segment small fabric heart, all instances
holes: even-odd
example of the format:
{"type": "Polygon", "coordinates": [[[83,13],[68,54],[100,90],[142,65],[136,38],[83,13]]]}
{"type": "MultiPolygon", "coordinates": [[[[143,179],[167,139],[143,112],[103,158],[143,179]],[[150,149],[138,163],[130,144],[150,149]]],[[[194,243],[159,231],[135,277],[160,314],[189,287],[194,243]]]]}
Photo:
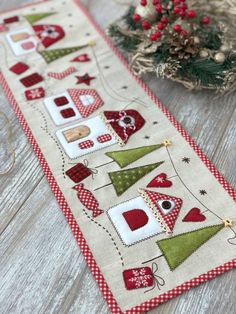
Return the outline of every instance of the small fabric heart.
{"type": "Polygon", "coordinates": [[[185,222],[201,222],[206,220],[206,218],[201,212],[199,208],[192,208],[183,219],[182,221],[185,222]]]}
{"type": "Polygon", "coordinates": [[[148,187],[153,188],[157,187],[155,188],[161,188],[161,187],[165,188],[170,187],[172,186],[172,182],[171,181],[167,179],[167,174],[163,173],[162,173],[158,175],[152,180],[150,182],[147,186],[148,187]]]}

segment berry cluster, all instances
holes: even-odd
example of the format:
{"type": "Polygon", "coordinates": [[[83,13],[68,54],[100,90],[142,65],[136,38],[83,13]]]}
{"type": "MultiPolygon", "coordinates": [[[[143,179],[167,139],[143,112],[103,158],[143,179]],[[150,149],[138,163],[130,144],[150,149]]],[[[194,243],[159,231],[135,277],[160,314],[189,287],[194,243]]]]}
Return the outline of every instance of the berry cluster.
{"type": "MultiPolygon", "coordinates": [[[[177,33],[183,37],[187,37],[189,34],[189,30],[184,28],[181,22],[175,23],[176,20],[183,20],[184,24],[194,22],[194,19],[199,21],[199,17],[197,15],[196,11],[189,9],[187,3],[186,5],[186,0],[170,0],[168,4],[164,3],[160,0],[152,0],[152,4],[158,15],[158,21],[156,25],[156,30],[149,36],[152,41],[158,41],[163,35],[164,31],[169,25],[173,32],[177,33]]],[[[144,31],[152,29],[152,25],[147,19],[143,19],[139,14],[134,14],[132,19],[136,22],[140,22],[144,31]]],[[[210,20],[208,16],[205,16],[200,19],[200,23],[204,25],[209,24],[210,20]]],[[[146,7],[149,1],[146,0],[140,0],[140,5],[146,7]]]]}

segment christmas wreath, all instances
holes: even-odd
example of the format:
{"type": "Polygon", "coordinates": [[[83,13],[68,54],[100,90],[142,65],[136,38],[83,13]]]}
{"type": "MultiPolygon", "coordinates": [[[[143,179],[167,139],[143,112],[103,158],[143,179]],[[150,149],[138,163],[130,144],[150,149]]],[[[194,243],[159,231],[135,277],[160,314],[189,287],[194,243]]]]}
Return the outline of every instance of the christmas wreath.
{"type": "Polygon", "coordinates": [[[226,1],[211,1],[203,0],[197,1],[177,0],[140,0],[138,7],[130,6],[126,15],[122,17],[119,21],[111,25],[108,30],[109,35],[114,39],[115,44],[128,54],[131,68],[136,75],[141,76],[146,73],[151,72],[156,73],[157,77],[166,78],[182,83],[186,87],[190,89],[210,89],[215,90],[221,93],[231,92],[236,89],[236,53],[234,50],[235,40],[232,30],[235,29],[236,17],[236,0],[226,1]]]}

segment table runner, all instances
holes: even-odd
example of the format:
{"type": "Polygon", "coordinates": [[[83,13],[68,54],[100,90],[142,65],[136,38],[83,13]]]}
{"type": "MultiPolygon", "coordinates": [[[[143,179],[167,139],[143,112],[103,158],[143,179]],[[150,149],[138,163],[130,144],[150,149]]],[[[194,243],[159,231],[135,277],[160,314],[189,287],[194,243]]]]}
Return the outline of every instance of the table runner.
{"type": "Polygon", "coordinates": [[[236,266],[235,205],[236,193],[161,103],[142,82],[132,76],[124,60],[77,0],[62,1],[44,1],[3,13],[0,22],[1,75],[0,81],[39,160],[50,185],[92,272],[110,308],[113,313],[140,313],[160,304],[203,282],[208,280],[236,266]]]}

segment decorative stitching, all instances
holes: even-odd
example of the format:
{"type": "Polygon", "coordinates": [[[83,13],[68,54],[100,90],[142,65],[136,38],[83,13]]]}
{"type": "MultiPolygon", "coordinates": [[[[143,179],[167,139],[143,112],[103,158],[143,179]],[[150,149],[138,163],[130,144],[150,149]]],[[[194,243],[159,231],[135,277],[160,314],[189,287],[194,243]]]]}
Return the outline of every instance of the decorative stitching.
{"type": "Polygon", "coordinates": [[[38,51],[39,54],[44,58],[45,62],[49,64],[50,63],[57,60],[57,59],[61,58],[78,51],[82,49],[90,46],[96,44],[93,42],[89,42],[89,43],[84,45],[72,47],[47,50],[38,51]]]}
{"type": "Polygon", "coordinates": [[[76,76],[77,80],[76,84],[85,84],[89,86],[90,86],[91,82],[91,81],[95,79],[96,78],[91,76],[87,73],[81,76],[76,76]]]}
{"type": "Polygon", "coordinates": [[[47,75],[52,78],[59,80],[61,80],[65,78],[73,73],[77,71],[78,70],[74,67],[70,67],[65,70],[61,72],[48,72],[48,74],[47,75]]]}
{"type": "Polygon", "coordinates": [[[104,230],[109,236],[113,243],[113,244],[115,247],[119,255],[122,265],[123,267],[124,265],[124,259],[114,239],[109,231],[103,226],[98,222],[95,220],[90,216],[89,215],[84,209],[82,209],[84,213],[87,217],[88,218],[93,222],[104,230]]]}
{"type": "Polygon", "coordinates": [[[154,284],[154,280],[152,270],[150,267],[146,266],[147,267],[136,268],[125,270],[123,272],[123,277],[126,289],[129,290],[137,289],[141,288],[152,287],[154,284]]]}
{"type": "Polygon", "coordinates": [[[162,173],[160,174],[155,177],[148,183],[147,187],[150,188],[166,188],[171,187],[173,183],[169,180],[167,179],[167,175],[166,173],[162,173]]]}
{"type": "MultiPolygon", "coordinates": [[[[142,238],[138,237],[141,239],[135,240],[134,240],[130,243],[125,242],[124,240],[124,236],[117,227],[114,222],[111,216],[109,211],[116,207],[120,206],[121,207],[122,205],[127,206],[127,203],[129,203],[136,200],[137,196],[136,198],[133,198],[115,205],[107,210],[107,215],[113,227],[116,231],[123,245],[128,246],[128,247],[142,242],[145,240],[151,239],[159,234],[163,233],[164,232],[160,229],[158,229],[158,225],[156,223],[155,230],[149,235],[142,235],[142,238]]],[[[114,217],[117,218],[117,212],[114,217]]],[[[122,213],[124,211],[119,211],[119,213],[122,213]]],[[[140,203],[139,201],[139,205],[140,207],[140,203]]],[[[144,209],[143,207],[142,209],[144,209]]],[[[148,209],[149,211],[149,208],[148,209]]]]}
{"type": "Polygon", "coordinates": [[[84,188],[84,184],[82,183],[81,183],[77,185],[72,188],[77,191],[77,196],[82,204],[89,210],[92,211],[93,215],[93,217],[96,217],[103,213],[104,211],[99,208],[99,203],[93,194],[88,190],[84,188]]]}
{"type": "Polygon", "coordinates": [[[91,175],[96,174],[98,170],[94,169],[88,168],[88,161],[86,160],[84,160],[84,164],[80,163],[77,164],[71,168],[66,171],[66,175],[73,181],[76,183],[78,183],[82,181],[91,175]]]}
{"type": "Polygon", "coordinates": [[[190,256],[200,247],[213,237],[217,233],[224,228],[224,224],[220,224],[202,228],[192,231],[180,234],[173,237],[167,239],[163,239],[156,242],[164,256],[169,266],[172,271],[176,268],[182,263],[190,256]]]}
{"type": "Polygon", "coordinates": [[[38,83],[43,81],[43,77],[39,74],[38,73],[34,73],[21,79],[20,80],[21,83],[26,87],[30,87],[34,85],[38,84],[38,83]]]}
{"type": "Polygon", "coordinates": [[[155,217],[161,225],[164,230],[168,233],[172,233],[173,229],[181,208],[182,206],[182,200],[179,198],[172,196],[159,193],[143,189],[139,189],[139,192],[147,204],[152,210],[155,217]],[[167,206],[164,206],[164,203],[168,203],[167,206]]]}
{"type": "Polygon", "coordinates": [[[183,219],[182,221],[185,222],[201,222],[206,220],[206,216],[202,214],[200,209],[198,208],[192,208],[183,219]]]}
{"type": "Polygon", "coordinates": [[[47,48],[52,45],[56,43],[65,37],[65,33],[62,27],[58,25],[51,25],[43,24],[39,25],[40,24],[32,26],[32,27],[40,41],[41,45],[43,45],[44,48],[47,48]]]}
{"type": "Polygon", "coordinates": [[[82,117],[85,118],[92,114],[94,111],[101,107],[104,103],[97,91],[93,89],[68,89],[67,91],[69,94],[74,103],[78,109],[82,117]]]}
{"type": "Polygon", "coordinates": [[[119,168],[123,168],[142,158],[147,155],[160,148],[164,146],[161,144],[156,144],[154,145],[144,146],[130,149],[117,151],[107,152],[104,154],[111,158],[121,167],[119,168]]]}
{"type": "Polygon", "coordinates": [[[111,182],[118,196],[122,195],[125,192],[133,185],[138,181],[155,169],[160,166],[165,162],[163,161],[155,163],[146,165],[128,169],[127,170],[123,170],[111,172],[108,172],[111,182]]]}
{"type": "Polygon", "coordinates": [[[140,113],[135,110],[131,109],[127,109],[129,110],[115,111],[104,111],[101,115],[102,118],[106,124],[110,132],[114,135],[118,142],[120,146],[124,146],[128,141],[130,137],[131,136],[138,131],[144,126],[145,122],[144,118],[140,115],[140,113]]]}
{"type": "Polygon", "coordinates": [[[45,92],[44,88],[40,87],[38,88],[27,90],[25,92],[25,96],[28,101],[30,101],[40,99],[45,97],[45,92]]]}

